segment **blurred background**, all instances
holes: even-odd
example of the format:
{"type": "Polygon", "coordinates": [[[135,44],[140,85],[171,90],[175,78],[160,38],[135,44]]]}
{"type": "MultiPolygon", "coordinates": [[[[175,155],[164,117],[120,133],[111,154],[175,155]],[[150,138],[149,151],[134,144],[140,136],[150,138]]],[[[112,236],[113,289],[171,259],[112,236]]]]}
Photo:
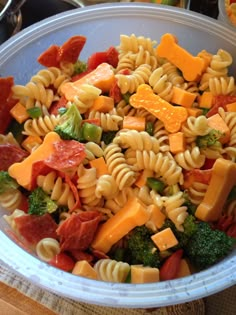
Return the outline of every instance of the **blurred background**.
{"type": "MultiPolygon", "coordinates": [[[[112,2],[130,2],[134,0],[59,0],[0,0],[0,44],[16,33],[20,30],[28,26],[52,15],[76,8],[99,3],[112,2]]],[[[218,0],[135,0],[137,2],[148,2],[166,5],[172,5],[198,12],[211,17],[217,19],[218,15],[218,0]]]]}

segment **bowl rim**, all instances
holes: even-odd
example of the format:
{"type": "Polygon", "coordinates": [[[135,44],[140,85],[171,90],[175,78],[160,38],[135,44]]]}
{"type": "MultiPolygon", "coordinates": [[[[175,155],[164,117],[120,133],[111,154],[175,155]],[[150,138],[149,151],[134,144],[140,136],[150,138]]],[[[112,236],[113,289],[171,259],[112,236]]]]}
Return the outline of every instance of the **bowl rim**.
{"type": "MultiPolygon", "coordinates": [[[[200,272],[184,278],[163,282],[144,284],[124,284],[96,281],[72,275],[59,270],[41,261],[32,255],[26,252],[22,255],[22,248],[17,245],[2,231],[0,231],[0,253],[1,260],[18,274],[38,286],[44,288],[57,294],[75,300],[92,304],[114,307],[137,308],[148,308],[164,306],[183,303],[211,295],[236,284],[236,256],[231,256],[205,271],[200,272]],[[13,251],[10,257],[7,253],[10,246],[13,251]],[[37,274],[40,269],[40,275],[37,274]],[[78,281],[75,281],[75,276],[78,281]]],[[[235,38],[236,32],[229,30],[224,24],[220,24],[212,18],[206,17],[200,14],[191,12],[184,9],[143,3],[109,3],[89,6],[84,8],[80,8],[61,13],[30,26],[12,37],[0,46],[0,53],[1,57],[0,66],[5,62],[14,54],[16,49],[20,49],[25,46],[28,42],[42,37],[53,30],[59,29],[76,21],[82,21],[95,19],[99,17],[113,16],[147,15],[152,16],[160,13],[165,19],[171,19],[181,21],[183,18],[187,25],[193,25],[205,31],[207,25],[207,32],[220,36],[224,36],[225,40],[232,44],[232,38],[235,38]]]]}

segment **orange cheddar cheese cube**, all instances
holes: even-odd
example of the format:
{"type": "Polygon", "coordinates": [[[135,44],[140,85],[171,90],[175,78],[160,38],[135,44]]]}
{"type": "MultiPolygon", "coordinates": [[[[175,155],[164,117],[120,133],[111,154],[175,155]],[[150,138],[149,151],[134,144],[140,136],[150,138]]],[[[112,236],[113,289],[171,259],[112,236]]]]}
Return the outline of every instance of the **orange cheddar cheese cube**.
{"type": "Polygon", "coordinates": [[[149,206],[148,207],[148,211],[150,211],[150,217],[149,221],[152,221],[155,225],[157,229],[161,228],[166,218],[165,214],[161,211],[159,207],[153,204],[149,206]]]}
{"type": "Polygon", "coordinates": [[[37,148],[26,158],[21,162],[15,163],[10,166],[8,170],[10,176],[14,178],[18,183],[18,184],[27,189],[31,189],[30,188],[32,173],[32,166],[34,162],[41,161],[46,159],[54,152],[54,148],[53,144],[61,140],[60,136],[57,133],[53,132],[49,132],[45,137],[43,143],[37,148]]]}
{"type": "Polygon", "coordinates": [[[152,177],[153,175],[153,174],[152,170],[146,169],[144,169],[141,173],[140,175],[134,184],[138,187],[140,188],[146,185],[147,179],[148,177],[152,177]]]}
{"type": "Polygon", "coordinates": [[[109,174],[108,168],[106,163],[103,157],[100,157],[96,159],[90,161],[89,164],[90,166],[96,168],[96,174],[97,178],[98,178],[103,175],[109,174]]]}
{"type": "Polygon", "coordinates": [[[98,276],[96,271],[86,260],[82,260],[77,262],[76,263],[72,271],[72,274],[88,278],[96,280],[98,279],[98,276]]]}
{"type": "Polygon", "coordinates": [[[21,124],[22,123],[28,119],[30,117],[25,107],[19,102],[17,102],[10,111],[11,116],[21,124]]]}
{"type": "Polygon", "coordinates": [[[131,197],[128,201],[123,208],[120,209],[114,216],[110,218],[104,223],[100,227],[92,243],[92,248],[99,250],[105,253],[107,253],[113,245],[128,233],[134,228],[141,225],[145,224],[149,218],[149,214],[146,208],[146,206],[141,203],[137,197],[131,197]]]}
{"type": "Polygon", "coordinates": [[[145,131],[146,125],[146,121],[145,117],[138,117],[128,116],[124,116],[123,123],[123,129],[128,129],[140,131],[145,131]]]}
{"type": "Polygon", "coordinates": [[[169,141],[170,151],[174,154],[176,154],[184,151],[186,146],[184,133],[182,132],[179,132],[175,133],[169,134],[169,141]]]}
{"type": "Polygon", "coordinates": [[[226,160],[222,158],[218,158],[214,164],[212,169],[212,173],[209,185],[206,192],[203,200],[198,206],[194,215],[199,219],[203,221],[214,221],[218,220],[222,212],[223,207],[231,190],[236,183],[236,163],[229,160],[226,160]]]}
{"type": "Polygon", "coordinates": [[[159,270],[158,268],[154,268],[146,266],[140,265],[132,265],[131,268],[131,283],[147,283],[158,282],[160,281],[159,270]]]}
{"type": "Polygon", "coordinates": [[[185,277],[191,275],[191,271],[188,263],[186,260],[187,259],[182,258],[180,264],[180,268],[179,270],[176,278],[180,278],[185,277]]]}
{"type": "Polygon", "coordinates": [[[236,112],[236,102],[232,102],[234,103],[230,103],[226,105],[226,108],[228,112],[236,112]]]}
{"type": "Polygon", "coordinates": [[[38,136],[33,136],[31,135],[29,136],[21,143],[22,147],[26,149],[27,151],[31,153],[33,149],[37,148],[41,143],[42,145],[43,140],[38,136]]]}
{"type": "Polygon", "coordinates": [[[208,109],[212,107],[213,103],[214,96],[213,95],[211,92],[205,91],[199,98],[199,107],[202,108],[208,108],[208,109]]]}
{"type": "Polygon", "coordinates": [[[171,97],[171,102],[175,104],[180,105],[187,108],[191,107],[193,104],[193,103],[197,96],[195,93],[192,93],[178,87],[174,86],[172,90],[173,92],[172,99],[171,97]]]}
{"type": "Polygon", "coordinates": [[[167,228],[151,236],[152,241],[154,242],[159,249],[160,251],[164,251],[178,244],[178,240],[176,238],[174,234],[170,228],[167,228]]]}
{"type": "Polygon", "coordinates": [[[108,113],[110,111],[114,108],[114,99],[111,97],[103,95],[100,95],[95,99],[93,104],[89,110],[92,111],[97,111],[105,113],[108,113]]]}
{"type": "Polygon", "coordinates": [[[201,115],[202,115],[203,111],[202,109],[191,107],[193,108],[187,108],[188,115],[190,116],[197,117],[201,115]]]}
{"type": "Polygon", "coordinates": [[[218,130],[222,135],[219,140],[222,144],[226,143],[229,141],[230,137],[230,130],[226,123],[225,122],[218,113],[212,116],[207,119],[209,127],[213,129],[218,130]]]}

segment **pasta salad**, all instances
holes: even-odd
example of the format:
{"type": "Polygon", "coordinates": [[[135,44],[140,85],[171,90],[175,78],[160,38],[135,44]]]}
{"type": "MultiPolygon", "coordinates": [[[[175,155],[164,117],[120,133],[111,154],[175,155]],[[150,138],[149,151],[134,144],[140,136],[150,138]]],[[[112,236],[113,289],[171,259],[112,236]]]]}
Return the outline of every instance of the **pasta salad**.
{"type": "Polygon", "coordinates": [[[163,281],[184,277],[212,266],[227,256],[235,248],[236,226],[236,91],[235,78],[230,75],[232,55],[222,48],[215,52],[201,50],[195,57],[181,45],[174,34],[165,33],[159,41],[142,36],[121,34],[119,44],[94,53],[85,61],[80,60],[80,54],[87,40],[85,36],[74,35],[61,45],[52,45],[36,59],[43,68],[33,75],[25,85],[19,85],[12,77],[0,78],[0,205],[8,212],[3,216],[9,227],[9,235],[48,264],[75,275],[103,281],[130,283],[142,283],[163,281]]]}

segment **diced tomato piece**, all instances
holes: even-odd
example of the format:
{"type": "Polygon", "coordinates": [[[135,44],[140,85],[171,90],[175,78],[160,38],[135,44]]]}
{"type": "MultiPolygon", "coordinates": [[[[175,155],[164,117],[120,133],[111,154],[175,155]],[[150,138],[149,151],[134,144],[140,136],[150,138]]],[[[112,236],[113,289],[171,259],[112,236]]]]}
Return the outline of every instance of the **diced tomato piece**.
{"type": "Polygon", "coordinates": [[[22,199],[19,206],[18,205],[18,209],[19,209],[25,212],[26,213],[28,213],[29,206],[28,199],[27,197],[23,195],[22,198],[22,199]]]}
{"type": "Polygon", "coordinates": [[[110,46],[106,52],[107,58],[107,63],[108,63],[115,68],[117,67],[119,59],[118,58],[119,54],[117,50],[114,46],[110,46]]]}
{"type": "Polygon", "coordinates": [[[219,96],[215,96],[214,99],[212,108],[210,109],[206,115],[206,117],[210,117],[218,113],[219,106],[220,107],[224,107],[222,108],[226,109],[226,105],[230,103],[236,102],[236,96],[224,95],[217,95],[219,96]]]}
{"type": "Polygon", "coordinates": [[[214,159],[210,159],[206,158],[205,162],[202,168],[200,169],[205,170],[207,170],[212,168],[216,160],[214,159]]]}
{"type": "Polygon", "coordinates": [[[169,257],[166,260],[160,269],[160,280],[162,281],[175,279],[178,273],[180,266],[181,260],[183,255],[183,251],[184,250],[180,249],[175,252],[169,257]]]}
{"type": "Polygon", "coordinates": [[[93,54],[88,58],[87,65],[88,70],[93,70],[97,68],[97,66],[101,64],[102,63],[107,62],[107,55],[105,51],[103,52],[97,52],[93,54]]]}
{"type": "Polygon", "coordinates": [[[64,253],[60,253],[56,255],[49,261],[49,264],[55,267],[64,271],[71,272],[74,267],[75,263],[73,259],[68,255],[64,253]]]}
{"type": "Polygon", "coordinates": [[[226,232],[228,228],[232,225],[234,220],[233,217],[234,216],[229,216],[223,215],[216,223],[214,226],[214,228],[222,231],[226,232]]]}
{"type": "Polygon", "coordinates": [[[67,62],[74,63],[78,60],[80,53],[84,46],[86,42],[86,37],[84,36],[74,36],[70,38],[60,47],[58,55],[58,62],[67,62]]]}
{"type": "Polygon", "coordinates": [[[59,67],[58,56],[59,51],[60,47],[56,45],[52,45],[47,49],[38,57],[37,61],[42,65],[46,67],[59,67]]]}

